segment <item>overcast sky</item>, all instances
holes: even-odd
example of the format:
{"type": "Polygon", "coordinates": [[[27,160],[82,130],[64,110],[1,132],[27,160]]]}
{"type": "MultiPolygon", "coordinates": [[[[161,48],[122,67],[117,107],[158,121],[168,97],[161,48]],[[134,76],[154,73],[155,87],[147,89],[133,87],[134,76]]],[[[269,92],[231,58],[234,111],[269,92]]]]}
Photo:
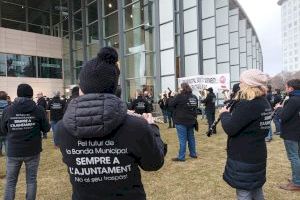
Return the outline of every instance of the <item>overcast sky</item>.
{"type": "Polygon", "coordinates": [[[278,0],[238,0],[244,9],[251,21],[257,33],[262,47],[264,60],[264,71],[270,74],[270,75],[274,75],[282,71],[282,61],[281,46],[282,48],[281,39],[281,7],[277,5],[278,0]]]}

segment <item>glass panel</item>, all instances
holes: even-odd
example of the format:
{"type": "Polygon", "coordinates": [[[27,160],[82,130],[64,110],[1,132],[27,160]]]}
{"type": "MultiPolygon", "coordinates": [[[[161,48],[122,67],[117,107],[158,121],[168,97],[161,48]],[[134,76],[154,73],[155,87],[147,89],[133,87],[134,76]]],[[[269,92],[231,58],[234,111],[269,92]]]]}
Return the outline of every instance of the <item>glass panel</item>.
{"type": "Polygon", "coordinates": [[[229,22],[228,13],[229,15],[228,11],[229,13],[228,7],[223,7],[225,8],[217,9],[216,12],[216,25],[219,26],[225,25],[229,23],[228,20],[229,22]]]}
{"type": "Polygon", "coordinates": [[[211,38],[211,37],[215,37],[215,18],[213,17],[202,21],[202,27],[203,25],[202,32],[202,39],[211,38]]]}
{"type": "Polygon", "coordinates": [[[76,75],[75,79],[78,80],[80,72],[83,66],[83,51],[81,48],[80,50],[76,50],[74,53],[74,62],[75,68],[74,66],[75,70],[75,77],[76,75]]]}
{"type": "Polygon", "coordinates": [[[75,32],[74,35],[74,49],[77,49],[82,48],[83,37],[82,32],[80,29],[79,31],[75,32]]]}
{"type": "Polygon", "coordinates": [[[25,10],[24,6],[14,5],[16,4],[11,4],[3,2],[2,1],[1,10],[2,18],[10,19],[19,21],[24,22],[25,22],[26,17],[25,16],[25,10]]]}
{"type": "Polygon", "coordinates": [[[239,66],[238,65],[236,66],[231,66],[231,81],[239,81],[240,74],[239,71],[239,66]]]}
{"type": "Polygon", "coordinates": [[[169,88],[173,91],[175,91],[176,90],[175,85],[175,76],[168,76],[166,77],[161,77],[161,86],[162,92],[165,91],[169,90],[167,89],[169,88]]]}
{"type": "Polygon", "coordinates": [[[117,10],[118,6],[117,4],[117,0],[103,0],[103,5],[104,15],[106,15],[113,12],[117,10]]]}
{"type": "Polygon", "coordinates": [[[230,67],[229,63],[222,63],[217,65],[217,70],[218,74],[229,73],[230,73],[230,67]]]}
{"type": "Polygon", "coordinates": [[[186,9],[191,7],[196,6],[196,0],[184,0],[183,3],[183,9],[186,9]]]}
{"type": "Polygon", "coordinates": [[[88,24],[92,22],[93,22],[98,19],[97,8],[97,2],[93,2],[95,3],[90,4],[87,9],[88,19],[88,24]]]}
{"type": "Polygon", "coordinates": [[[217,27],[216,33],[217,31],[217,45],[227,43],[229,42],[229,33],[228,26],[223,26],[218,28],[217,27]]]}
{"type": "Polygon", "coordinates": [[[202,0],[202,19],[214,16],[215,14],[215,5],[213,0],[202,0]]]}
{"type": "Polygon", "coordinates": [[[174,37],[173,32],[174,34],[173,22],[165,24],[161,26],[160,27],[160,47],[162,50],[165,49],[169,48],[174,47],[174,37]]]}
{"type": "Polygon", "coordinates": [[[247,57],[246,53],[241,53],[240,56],[240,67],[247,67],[247,57]]]}
{"type": "Polygon", "coordinates": [[[228,0],[216,0],[216,8],[225,7],[223,6],[228,6],[229,4],[228,0]]]}
{"type": "Polygon", "coordinates": [[[51,25],[50,24],[50,14],[46,12],[42,12],[38,10],[30,9],[29,7],[28,12],[28,22],[32,24],[47,26],[51,25]]]}
{"type": "Polygon", "coordinates": [[[81,9],[81,0],[73,0],[73,13],[80,9],[81,9]]]}
{"type": "Polygon", "coordinates": [[[126,69],[126,78],[136,78],[148,76],[153,76],[154,74],[154,58],[153,54],[146,54],[145,52],[141,52],[136,54],[125,57],[126,69]]]}
{"type": "Polygon", "coordinates": [[[99,52],[99,44],[94,44],[87,46],[87,52],[88,60],[90,60],[95,57],[96,57],[98,52],[99,52]]]}
{"type": "Polygon", "coordinates": [[[110,15],[106,17],[105,17],[104,22],[105,32],[104,30],[105,36],[106,37],[119,33],[118,32],[118,13],[113,13],[115,14],[110,15]]]}
{"type": "Polygon", "coordinates": [[[134,53],[138,51],[151,51],[153,48],[153,40],[152,29],[145,30],[143,29],[145,28],[141,27],[125,33],[125,37],[126,45],[125,44],[126,53],[130,53],[128,54],[134,53]]]}
{"type": "Polygon", "coordinates": [[[247,42],[247,56],[252,55],[252,47],[251,43],[247,42]]]}
{"type": "Polygon", "coordinates": [[[251,42],[252,38],[252,29],[247,29],[247,42],[251,42]]]}
{"type": "Polygon", "coordinates": [[[230,46],[231,50],[233,48],[238,48],[239,46],[239,37],[238,32],[234,32],[236,33],[230,33],[230,46]]]}
{"type": "Polygon", "coordinates": [[[110,46],[115,48],[119,48],[119,39],[118,35],[116,36],[115,36],[105,40],[107,46],[110,46]]]}
{"type": "Polygon", "coordinates": [[[74,29],[75,31],[81,28],[82,28],[82,18],[81,11],[79,12],[74,15],[74,29]]]}
{"type": "Polygon", "coordinates": [[[145,91],[147,90],[153,96],[154,93],[155,83],[154,79],[149,77],[150,78],[143,78],[126,80],[126,97],[127,101],[129,101],[136,98],[136,94],[137,90],[145,91]]]}
{"type": "Polygon", "coordinates": [[[136,27],[142,24],[145,24],[145,28],[150,28],[148,27],[152,25],[152,13],[153,15],[152,8],[152,3],[146,4],[148,5],[143,5],[143,3],[142,2],[138,2],[125,8],[125,14],[124,12],[125,18],[125,28],[126,30],[131,28],[136,27]]]}
{"type": "Polygon", "coordinates": [[[239,25],[239,31],[240,37],[246,37],[246,20],[240,20],[239,25]]]}
{"type": "Polygon", "coordinates": [[[239,50],[237,49],[232,49],[234,50],[230,50],[230,65],[238,65],[239,63],[239,50]]]}
{"type": "Polygon", "coordinates": [[[240,38],[240,52],[246,52],[246,38],[240,38]]]}
{"type": "Polygon", "coordinates": [[[223,62],[229,62],[229,46],[230,45],[227,44],[223,45],[217,46],[217,61],[218,63],[223,62]]]}
{"type": "Polygon", "coordinates": [[[62,77],[62,60],[60,59],[48,58],[42,57],[38,57],[38,77],[41,78],[50,78],[61,79],[62,77]]]}
{"type": "Polygon", "coordinates": [[[164,0],[159,2],[159,12],[160,22],[161,24],[167,22],[171,20],[173,20],[173,0],[164,0]]]}
{"type": "Polygon", "coordinates": [[[88,34],[87,32],[88,38],[88,44],[93,43],[97,43],[99,42],[98,27],[98,22],[96,22],[88,26],[88,34]]]}
{"type": "Polygon", "coordinates": [[[6,59],[6,54],[4,54],[0,53],[0,76],[6,76],[6,64],[7,66],[6,59]]]}
{"type": "Polygon", "coordinates": [[[31,25],[28,25],[29,29],[29,32],[32,32],[46,35],[50,35],[50,30],[49,26],[32,25],[31,25]]]}
{"type": "Polygon", "coordinates": [[[8,76],[15,77],[36,77],[36,68],[35,57],[31,56],[17,55],[11,54],[7,54],[7,70],[8,76]]]}
{"type": "Polygon", "coordinates": [[[248,69],[251,69],[253,67],[252,64],[252,56],[248,57],[247,58],[247,65],[248,69]]]}
{"type": "Polygon", "coordinates": [[[25,1],[15,0],[6,0],[7,2],[11,2],[16,4],[25,5],[25,1]]]}
{"type": "Polygon", "coordinates": [[[186,78],[188,76],[194,76],[199,74],[198,69],[198,55],[194,55],[190,56],[186,56],[185,59],[185,74],[186,78]]]}
{"type": "Polygon", "coordinates": [[[197,13],[197,9],[195,8],[191,9],[190,9],[184,12],[184,32],[193,31],[191,30],[196,30],[197,28],[197,18],[198,20],[197,13]]]}
{"type": "Polygon", "coordinates": [[[233,15],[235,16],[231,16],[229,19],[229,26],[230,32],[234,32],[239,30],[239,16],[237,15],[233,15]]]}
{"type": "Polygon", "coordinates": [[[173,74],[175,73],[174,69],[175,65],[174,50],[175,49],[169,49],[171,50],[166,50],[161,52],[161,74],[162,76],[166,75],[173,74]]]}
{"type": "Polygon", "coordinates": [[[203,40],[203,58],[205,59],[212,58],[216,57],[216,49],[215,38],[211,38],[213,39],[203,40]]]}
{"type": "Polygon", "coordinates": [[[210,60],[204,60],[203,63],[203,74],[205,75],[216,74],[216,59],[212,59],[210,60]]]}
{"type": "Polygon", "coordinates": [[[185,55],[196,53],[198,52],[198,44],[197,39],[198,41],[197,35],[197,31],[193,31],[195,32],[188,33],[184,35],[185,49],[185,55]]]}

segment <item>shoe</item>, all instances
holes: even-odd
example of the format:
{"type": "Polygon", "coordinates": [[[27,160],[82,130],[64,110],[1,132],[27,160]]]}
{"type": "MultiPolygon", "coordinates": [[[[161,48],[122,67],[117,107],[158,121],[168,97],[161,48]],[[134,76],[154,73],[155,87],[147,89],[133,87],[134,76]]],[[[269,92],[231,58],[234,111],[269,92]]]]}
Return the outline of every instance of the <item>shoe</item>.
{"type": "Polygon", "coordinates": [[[172,158],[172,161],[177,162],[184,162],[186,160],[182,160],[177,158],[172,158]]]}
{"type": "Polygon", "coordinates": [[[197,156],[192,156],[190,155],[191,158],[196,159],[199,157],[197,156]]]}
{"type": "Polygon", "coordinates": [[[290,182],[291,183],[280,185],[279,188],[281,189],[289,191],[299,191],[300,193],[300,186],[295,185],[294,183],[290,182]]]}

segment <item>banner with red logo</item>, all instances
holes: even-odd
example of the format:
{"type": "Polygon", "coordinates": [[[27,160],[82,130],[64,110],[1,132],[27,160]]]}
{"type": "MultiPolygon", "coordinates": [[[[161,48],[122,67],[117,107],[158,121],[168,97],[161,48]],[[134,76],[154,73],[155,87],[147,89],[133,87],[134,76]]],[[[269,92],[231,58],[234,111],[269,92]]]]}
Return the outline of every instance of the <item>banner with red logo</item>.
{"type": "Polygon", "coordinates": [[[215,92],[216,93],[220,93],[224,91],[225,90],[230,90],[230,74],[226,73],[228,74],[222,74],[206,75],[202,75],[192,76],[188,77],[178,78],[178,87],[180,87],[181,83],[183,83],[185,82],[189,84],[192,89],[194,94],[199,94],[199,90],[200,91],[207,89],[211,87],[215,92]]]}

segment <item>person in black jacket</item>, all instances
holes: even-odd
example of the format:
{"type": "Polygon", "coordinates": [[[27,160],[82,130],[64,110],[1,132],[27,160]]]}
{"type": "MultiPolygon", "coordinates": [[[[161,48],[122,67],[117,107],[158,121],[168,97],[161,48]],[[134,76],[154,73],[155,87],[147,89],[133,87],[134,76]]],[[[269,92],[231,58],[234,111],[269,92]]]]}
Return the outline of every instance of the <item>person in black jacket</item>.
{"type": "Polygon", "coordinates": [[[148,102],[149,108],[149,112],[153,112],[153,104],[154,100],[153,102],[153,97],[150,95],[148,91],[144,91],[144,97],[147,102],[148,102]]]}
{"type": "Polygon", "coordinates": [[[147,100],[143,97],[143,93],[142,91],[138,91],[138,95],[136,99],[133,101],[132,106],[132,110],[133,110],[138,114],[151,113],[149,105],[147,100]]]}
{"type": "Polygon", "coordinates": [[[271,123],[271,118],[272,108],[265,97],[267,89],[266,84],[269,79],[268,76],[259,70],[255,69],[251,69],[242,73],[240,79],[240,90],[238,95],[240,99],[238,103],[236,103],[231,114],[229,108],[224,107],[220,110],[220,114],[222,126],[225,132],[228,136],[227,149],[227,161],[223,178],[229,185],[237,190],[237,199],[239,200],[246,199],[263,200],[264,198],[262,187],[266,181],[266,168],[267,152],[265,138],[268,133],[271,123]]]}
{"type": "Polygon", "coordinates": [[[54,97],[49,101],[48,106],[48,110],[50,110],[50,119],[51,127],[53,135],[53,141],[56,148],[59,146],[59,141],[57,138],[57,130],[56,132],[57,126],[57,122],[63,118],[64,113],[65,101],[60,99],[60,93],[61,92],[57,91],[55,92],[54,93],[54,97]]]}
{"type": "MultiPolygon", "coordinates": [[[[0,123],[1,125],[1,120],[3,113],[4,109],[8,106],[9,106],[8,102],[7,101],[7,93],[4,91],[0,91],[0,123]]],[[[3,151],[2,153],[3,149],[6,154],[6,146],[7,148],[6,141],[6,137],[3,132],[3,130],[2,132],[0,127],[0,156],[3,156],[3,151]]]]}
{"type": "MultiPolygon", "coordinates": [[[[272,93],[272,88],[270,84],[269,86],[268,84],[267,89],[268,87],[266,97],[268,101],[272,108],[273,108],[274,102],[274,97],[272,93]]],[[[270,129],[268,135],[265,139],[266,142],[271,142],[271,141],[273,137],[272,126],[270,126],[270,129]]]]}
{"type": "Polygon", "coordinates": [[[166,101],[167,107],[167,111],[168,117],[169,127],[167,128],[175,128],[174,117],[173,118],[174,109],[171,105],[175,98],[174,99],[175,93],[176,92],[173,92],[169,93],[169,98],[167,98],[167,103],[166,101]]]}
{"type": "Polygon", "coordinates": [[[300,79],[294,79],[287,82],[286,87],[286,91],[289,95],[289,99],[285,102],[284,106],[278,104],[274,108],[279,110],[278,113],[281,120],[281,128],[282,132],[280,137],[283,138],[288,158],[291,163],[292,174],[292,178],[290,179],[288,184],[281,185],[280,188],[285,190],[294,191],[300,191],[300,122],[300,79]]]}
{"type": "Polygon", "coordinates": [[[167,94],[163,94],[162,98],[158,101],[158,105],[160,106],[163,116],[164,123],[167,123],[168,121],[168,115],[167,106],[168,108],[167,101],[167,94]]]}
{"type": "MultiPolygon", "coordinates": [[[[279,135],[281,134],[281,130],[280,117],[276,109],[275,112],[274,116],[273,121],[275,125],[275,129],[276,127],[274,134],[279,135]]],[[[282,101],[281,93],[280,89],[276,89],[276,94],[274,96],[274,102],[272,106],[273,106],[274,109],[276,105],[282,101]]]]}
{"type": "Polygon", "coordinates": [[[174,121],[179,141],[179,152],[177,157],[172,159],[174,161],[185,161],[186,143],[188,142],[190,154],[190,158],[197,158],[195,137],[194,134],[194,129],[197,124],[197,116],[198,100],[196,96],[192,94],[192,90],[188,83],[181,83],[181,92],[175,98],[171,103],[171,105],[174,109],[174,121]]]}
{"type": "Polygon", "coordinates": [[[79,97],[79,88],[80,87],[76,86],[74,87],[73,87],[71,91],[71,95],[69,99],[67,99],[64,109],[64,113],[66,111],[69,103],[74,99],[78,97],[79,97]]]}
{"type": "MultiPolygon", "coordinates": [[[[42,92],[38,92],[37,95],[37,105],[40,106],[46,110],[47,108],[47,103],[44,97],[42,92]]],[[[42,133],[44,139],[48,138],[47,137],[47,133],[42,133]]]]}
{"type": "MultiPolygon", "coordinates": [[[[208,126],[208,131],[213,123],[214,123],[215,119],[215,110],[216,96],[213,91],[213,88],[208,88],[207,91],[209,92],[207,96],[203,101],[202,99],[202,103],[204,103],[205,107],[205,113],[207,118],[208,126]]],[[[214,130],[213,133],[216,133],[216,130],[214,130]]]]}
{"type": "Polygon", "coordinates": [[[145,200],[146,196],[141,179],[141,175],[139,167],[146,171],[155,171],[161,168],[164,162],[164,145],[160,137],[159,129],[154,123],[153,119],[150,113],[144,115],[144,117],[138,117],[127,114],[127,105],[118,97],[114,95],[117,87],[119,75],[119,70],[117,66],[118,56],[116,51],[110,47],[105,47],[100,50],[97,57],[87,62],[82,69],[79,76],[80,84],[80,88],[84,95],[77,98],[70,102],[69,106],[63,118],[58,124],[57,130],[60,143],[59,147],[63,157],[63,161],[67,166],[73,191],[72,200],[97,200],[101,199],[110,200],[145,200]]]}
{"type": "Polygon", "coordinates": [[[7,163],[6,161],[7,177],[4,198],[6,200],[15,198],[15,193],[19,172],[24,161],[26,170],[26,185],[27,183],[26,199],[36,199],[37,183],[37,175],[40,157],[40,152],[42,151],[41,132],[49,132],[50,126],[46,117],[45,110],[41,107],[36,105],[32,99],[33,95],[33,91],[30,85],[26,84],[19,84],[17,91],[18,98],[15,99],[12,105],[6,108],[3,113],[1,124],[2,131],[7,135],[7,163]]]}

